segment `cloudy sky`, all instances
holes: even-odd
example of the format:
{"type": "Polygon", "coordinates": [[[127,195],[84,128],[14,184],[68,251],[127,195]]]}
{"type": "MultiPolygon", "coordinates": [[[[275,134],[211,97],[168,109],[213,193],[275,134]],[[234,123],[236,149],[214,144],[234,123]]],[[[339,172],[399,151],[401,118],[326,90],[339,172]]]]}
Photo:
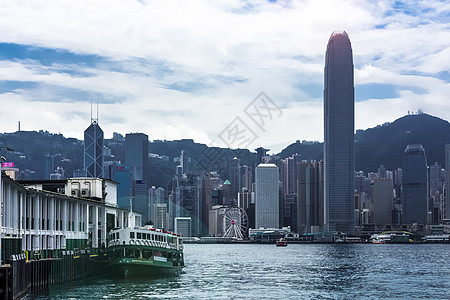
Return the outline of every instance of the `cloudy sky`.
{"type": "Polygon", "coordinates": [[[323,70],[326,45],[333,30],[346,30],[352,43],[355,69],[356,129],[364,129],[389,122],[418,109],[450,121],[450,1],[343,1],[337,0],[285,1],[239,0],[139,1],[128,0],[80,1],[28,1],[2,0],[0,7],[0,132],[15,132],[20,121],[22,130],[43,130],[81,139],[91,119],[91,102],[99,103],[99,123],[108,139],[114,133],[145,132],[151,140],[190,138],[206,144],[224,146],[267,147],[277,152],[296,140],[323,140],[323,70]],[[247,132],[247,138],[233,138],[229,132],[247,132]],[[259,117],[250,111],[259,106],[259,117]]]}

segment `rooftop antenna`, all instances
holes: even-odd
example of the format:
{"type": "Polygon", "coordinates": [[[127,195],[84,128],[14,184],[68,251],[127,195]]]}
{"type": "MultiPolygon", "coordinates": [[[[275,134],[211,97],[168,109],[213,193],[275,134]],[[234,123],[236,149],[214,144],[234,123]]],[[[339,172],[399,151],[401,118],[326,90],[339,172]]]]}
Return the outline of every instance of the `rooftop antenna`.
{"type": "Polygon", "coordinates": [[[91,123],[95,123],[94,122],[98,123],[99,113],[99,104],[97,100],[97,105],[96,118],[93,117],[93,103],[91,100],[91,123]]]}

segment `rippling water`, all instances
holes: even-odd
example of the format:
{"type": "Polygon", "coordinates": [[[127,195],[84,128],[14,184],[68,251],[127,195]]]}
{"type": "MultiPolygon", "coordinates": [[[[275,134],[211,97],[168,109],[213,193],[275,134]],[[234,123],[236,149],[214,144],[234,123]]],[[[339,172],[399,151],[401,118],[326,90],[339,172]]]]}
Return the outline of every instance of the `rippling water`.
{"type": "Polygon", "coordinates": [[[275,247],[275,245],[234,244],[220,245],[216,244],[198,245],[187,244],[184,251],[186,267],[180,275],[172,277],[153,279],[125,279],[99,278],[53,287],[48,291],[28,296],[27,299],[141,299],[145,298],[222,299],[262,299],[290,298],[295,299],[330,299],[367,298],[408,299],[417,298],[450,299],[450,245],[383,245],[361,244],[309,244],[305,245],[291,244],[287,247],[275,247]]]}

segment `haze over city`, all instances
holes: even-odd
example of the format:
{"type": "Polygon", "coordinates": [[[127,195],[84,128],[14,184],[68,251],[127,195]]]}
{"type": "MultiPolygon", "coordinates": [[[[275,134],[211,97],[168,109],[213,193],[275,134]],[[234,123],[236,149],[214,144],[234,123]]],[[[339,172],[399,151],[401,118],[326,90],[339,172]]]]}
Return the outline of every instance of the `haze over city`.
{"type": "Polygon", "coordinates": [[[230,1],[223,2],[199,1],[180,2],[176,1],[93,1],[87,5],[74,1],[52,3],[37,1],[24,3],[3,2],[0,23],[0,101],[3,133],[16,131],[20,120],[22,130],[44,130],[82,139],[83,130],[90,121],[91,101],[99,103],[99,122],[107,139],[115,132],[145,132],[152,139],[168,139],[191,138],[198,142],[225,146],[218,136],[236,117],[240,117],[259,137],[247,148],[253,149],[261,144],[276,152],[298,139],[323,141],[323,79],[325,46],[333,30],[346,30],[351,37],[355,70],[355,129],[363,129],[394,120],[408,113],[420,110],[449,120],[449,78],[450,56],[449,3],[444,1],[230,1]],[[263,129],[255,125],[243,111],[262,90],[282,110],[263,129]]]}

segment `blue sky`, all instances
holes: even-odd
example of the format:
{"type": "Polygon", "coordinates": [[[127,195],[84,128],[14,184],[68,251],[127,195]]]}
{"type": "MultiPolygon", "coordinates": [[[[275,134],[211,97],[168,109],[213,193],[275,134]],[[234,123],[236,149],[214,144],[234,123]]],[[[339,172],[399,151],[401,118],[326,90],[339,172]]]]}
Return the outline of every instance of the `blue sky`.
{"type": "Polygon", "coordinates": [[[446,1],[351,1],[333,0],[287,1],[238,0],[220,1],[195,0],[191,1],[97,1],[90,1],[88,5],[76,1],[52,2],[38,0],[19,3],[12,1],[3,3],[0,13],[0,103],[4,109],[0,111],[2,132],[14,132],[20,120],[22,130],[45,130],[62,133],[68,137],[82,138],[84,129],[89,126],[91,101],[100,103],[99,122],[108,139],[114,133],[145,132],[151,140],[189,138],[211,145],[225,146],[221,135],[237,117],[257,136],[247,148],[262,146],[278,151],[296,140],[323,140],[323,63],[328,38],[334,30],[346,30],[352,43],[355,69],[355,129],[364,129],[397,119],[411,111],[421,110],[450,121],[450,3],[446,1]],[[263,128],[245,111],[262,90],[281,112],[267,119],[263,128]]]}

